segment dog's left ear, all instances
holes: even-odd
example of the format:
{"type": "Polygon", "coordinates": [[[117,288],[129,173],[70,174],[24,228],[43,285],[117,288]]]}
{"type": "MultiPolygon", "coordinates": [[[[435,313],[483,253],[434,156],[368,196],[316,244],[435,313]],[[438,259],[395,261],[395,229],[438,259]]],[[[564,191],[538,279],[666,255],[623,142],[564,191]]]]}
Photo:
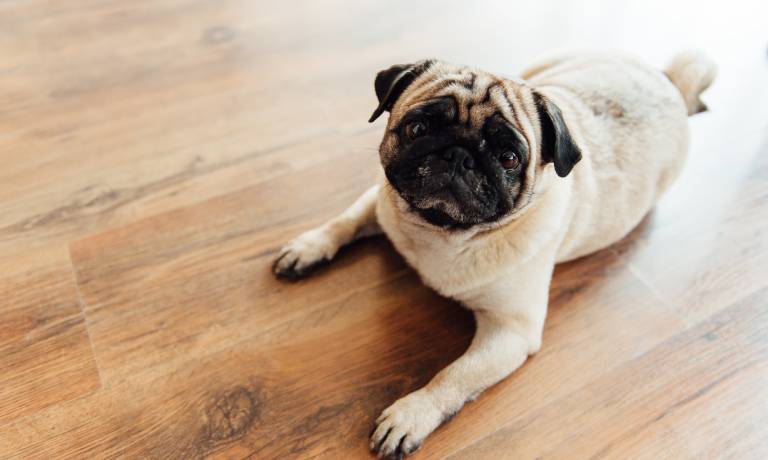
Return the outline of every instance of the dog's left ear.
{"type": "Polygon", "coordinates": [[[533,94],[541,124],[542,134],[542,143],[541,152],[543,162],[554,162],[556,174],[561,177],[566,177],[582,157],[581,151],[573,139],[563,119],[560,109],[547,98],[534,90],[533,94]]]}
{"type": "Polygon", "coordinates": [[[379,103],[369,120],[369,123],[374,121],[385,111],[390,111],[399,97],[412,82],[435,62],[430,59],[411,64],[406,64],[394,65],[387,69],[379,72],[376,77],[374,86],[379,103]]]}

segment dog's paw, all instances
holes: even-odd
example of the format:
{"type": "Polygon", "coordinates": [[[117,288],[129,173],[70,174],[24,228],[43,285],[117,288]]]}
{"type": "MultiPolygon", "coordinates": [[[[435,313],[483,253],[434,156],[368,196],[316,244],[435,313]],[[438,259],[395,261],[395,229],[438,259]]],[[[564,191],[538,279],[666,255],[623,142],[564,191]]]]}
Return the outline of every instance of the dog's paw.
{"type": "Polygon", "coordinates": [[[445,417],[443,412],[437,408],[428,393],[423,389],[412,393],[400,399],[383,411],[376,421],[376,429],[371,437],[370,446],[371,450],[377,452],[380,458],[389,456],[398,459],[417,450],[428,435],[441,424],[445,417]]]}
{"type": "Polygon", "coordinates": [[[336,253],[338,246],[325,229],[319,228],[305,232],[283,247],[273,265],[273,272],[279,277],[289,279],[297,279],[306,275],[318,266],[330,260],[336,253]]]}

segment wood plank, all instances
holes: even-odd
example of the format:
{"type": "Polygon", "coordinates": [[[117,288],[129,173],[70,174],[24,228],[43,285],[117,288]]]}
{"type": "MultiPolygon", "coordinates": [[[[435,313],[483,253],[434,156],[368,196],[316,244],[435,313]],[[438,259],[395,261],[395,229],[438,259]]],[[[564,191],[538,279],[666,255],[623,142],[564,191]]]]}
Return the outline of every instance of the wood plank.
{"type": "Polygon", "coordinates": [[[86,395],[99,388],[100,382],[79,301],[67,250],[61,247],[52,247],[42,252],[30,253],[22,257],[0,259],[0,298],[2,302],[0,306],[0,425],[54,404],[86,395]]]}
{"type": "Polygon", "coordinates": [[[717,152],[695,151],[688,169],[668,200],[663,200],[650,223],[651,230],[631,255],[630,262],[635,272],[650,285],[691,324],[695,324],[735,301],[744,298],[768,285],[768,279],[765,275],[764,262],[768,257],[768,240],[763,235],[768,234],[768,221],[763,214],[768,196],[768,183],[763,179],[768,173],[768,137],[764,144],[747,158],[729,168],[719,168],[720,159],[717,152]]]}
{"type": "MultiPolygon", "coordinates": [[[[336,451],[349,453],[352,458],[367,458],[366,441],[374,413],[398,395],[420,385],[462,351],[470,339],[473,325],[468,312],[425,289],[411,271],[405,271],[386,283],[365,289],[350,290],[321,309],[307,311],[229,348],[205,356],[169,373],[134,372],[107,382],[104,389],[93,396],[53,407],[0,429],[0,456],[16,453],[25,458],[82,458],[138,457],[187,458],[208,455],[224,457],[289,458],[336,455],[336,451]]],[[[282,294],[282,308],[302,311],[305,286],[296,284],[282,294]]],[[[368,259],[389,258],[391,249],[373,241],[351,252],[363,252],[368,259]]],[[[360,268],[338,267],[348,273],[360,268]]]]}
{"type": "MultiPolygon", "coordinates": [[[[0,44],[10,55],[29,56],[21,52],[41,40],[56,40],[56,48],[42,50],[42,61],[8,64],[0,82],[15,88],[16,99],[3,104],[0,120],[0,159],[12,159],[24,154],[30,161],[9,161],[0,178],[0,244],[8,252],[22,244],[76,237],[241,188],[258,179],[258,171],[293,171],[294,162],[275,157],[274,151],[324,134],[327,144],[304,160],[322,160],[326,152],[346,143],[343,138],[367,128],[366,118],[376,103],[371,84],[376,71],[389,62],[371,51],[385,36],[360,48],[349,49],[331,35],[321,59],[302,44],[338,25],[342,18],[298,28],[289,35],[282,30],[296,10],[283,7],[270,9],[270,16],[243,14],[253,11],[252,2],[232,2],[226,9],[218,2],[201,2],[169,2],[160,8],[121,2],[107,2],[91,9],[78,6],[44,9],[34,3],[10,9],[7,21],[13,24],[0,44]],[[251,173],[234,181],[226,174],[211,187],[194,187],[197,180],[223,169],[245,168],[251,173]],[[283,47],[263,45],[277,35],[289,37],[283,47]],[[161,41],[136,39],[137,30],[145,37],[161,37],[161,41]],[[226,36],[223,41],[205,39],[212,33],[226,36]],[[100,39],[82,43],[89,35],[98,34],[100,39]],[[118,46],[122,53],[116,58],[113,51],[118,46]],[[40,97],[40,87],[46,88],[45,97],[40,97]]],[[[364,35],[369,29],[364,22],[354,22],[354,33],[364,35]]],[[[407,38],[417,42],[430,38],[414,29],[407,38]]],[[[379,140],[371,136],[363,145],[374,150],[379,140]]],[[[309,2],[304,2],[305,12],[318,9],[309,2]]]]}
{"type": "MultiPolygon", "coordinates": [[[[349,97],[349,90],[333,85],[324,90],[321,78],[338,79],[335,74],[346,75],[343,68],[324,66],[299,74],[285,64],[298,54],[259,46],[263,34],[273,34],[285,9],[272,10],[278,20],[261,29],[261,15],[241,15],[239,23],[232,24],[232,9],[222,9],[217,2],[173,2],[156,9],[113,1],[97,8],[67,7],[46,10],[32,4],[10,9],[14,14],[2,16],[15,26],[7,33],[17,41],[2,41],[10,50],[26,49],[39,40],[57,41],[55,49],[42,49],[44,60],[8,69],[6,86],[18,86],[24,110],[16,110],[12,100],[3,105],[1,158],[17,158],[21,153],[35,160],[7,162],[0,188],[2,237],[11,251],[18,243],[88,231],[137,217],[142,208],[131,204],[152,195],[155,202],[164,197],[180,206],[191,202],[194,189],[179,193],[178,183],[251,159],[280,146],[343,127],[338,123],[311,124],[311,120],[328,120],[326,107],[330,101],[361,101],[360,97],[344,99],[341,90],[349,97]],[[231,29],[228,43],[209,43],[204,39],[224,21],[231,29]],[[274,70],[270,74],[254,73],[253,58],[274,70]],[[42,85],[50,91],[47,98],[29,106],[42,85]],[[137,32],[149,37],[164,35],[162,42],[135,39],[137,32]],[[83,34],[99,34],[99,39],[82,43],[83,34]],[[119,56],[116,60],[112,50],[125,42],[119,56]],[[297,86],[305,88],[304,93],[297,93],[297,86]],[[309,77],[317,86],[309,88],[309,77]]],[[[367,72],[366,84],[358,86],[367,108],[359,113],[357,126],[365,126],[365,115],[375,99],[370,89],[371,72],[367,72]]],[[[223,179],[213,191],[224,194],[230,182],[223,179]]],[[[342,104],[336,103],[336,110],[342,114],[342,104]]],[[[264,165],[258,161],[251,172],[264,165]]],[[[210,198],[210,192],[196,200],[210,198]]]]}
{"type": "Polygon", "coordinates": [[[521,418],[480,442],[462,449],[452,457],[457,459],[490,458],[501,452],[514,458],[765,458],[768,452],[765,442],[765,424],[768,392],[764,383],[768,380],[768,312],[764,307],[765,289],[660,345],[642,356],[630,361],[591,383],[555,401],[528,417],[521,418]],[[731,417],[728,408],[738,410],[739,416],[731,417]]]}
{"type": "Polygon", "coordinates": [[[319,216],[339,213],[373,182],[378,167],[371,157],[346,158],[346,168],[339,170],[337,161],[331,161],[301,173],[278,179],[154,217],[73,243],[72,252],[86,315],[104,380],[109,382],[137,372],[150,372],[155,365],[167,372],[177,365],[235,344],[293,316],[301,315],[345,295],[348,291],[382,283],[404,268],[398,257],[364,259],[354,267],[355,278],[344,270],[330,270],[325,280],[313,279],[300,291],[302,298],[292,307],[284,305],[286,292],[291,286],[276,282],[270,270],[271,260],[286,238],[321,222],[319,216]],[[335,286],[338,290],[328,293],[328,286],[335,286]]]}

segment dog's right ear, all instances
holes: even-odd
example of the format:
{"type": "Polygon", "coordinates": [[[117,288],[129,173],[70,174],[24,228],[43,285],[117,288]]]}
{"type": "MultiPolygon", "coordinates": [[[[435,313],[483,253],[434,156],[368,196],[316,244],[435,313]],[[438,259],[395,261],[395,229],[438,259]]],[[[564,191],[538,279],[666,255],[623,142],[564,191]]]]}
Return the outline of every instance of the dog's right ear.
{"type": "Polygon", "coordinates": [[[390,111],[399,97],[405,90],[416,78],[427,70],[433,64],[434,60],[426,60],[411,64],[394,65],[389,68],[378,73],[375,80],[375,90],[379,103],[369,120],[369,123],[374,121],[385,111],[390,111]]]}

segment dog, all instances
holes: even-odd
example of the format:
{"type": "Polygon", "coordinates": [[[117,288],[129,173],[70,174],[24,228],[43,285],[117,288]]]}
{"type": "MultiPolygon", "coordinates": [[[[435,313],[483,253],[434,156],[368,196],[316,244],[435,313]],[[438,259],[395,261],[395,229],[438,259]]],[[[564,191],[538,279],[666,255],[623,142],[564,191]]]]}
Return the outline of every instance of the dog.
{"type": "Polygon", "coordinates": [[[505,78],[474,68],[432,60],[393,66],[377,74],[374,87],[379,103],[369,121],[373,122],[387,110],[390,114],[379,151],[383,173],[381,179],[344,212],[318,228],[305,232],[283,247],[272,268],[277,276],[291,278],[304,276],[320,263],[331,260],[340,247],[362,237],[384,233],[428,287],[474,311],[477,332],[463,356],[438,373],[426,386],[395,401],[377,419],[369,446],[381,456],[400,457],[414,452],[434,429],[489,387],[508,376],[541,348],[551,278],[555,264],[584,256],[618,242],[634,228],[679,175],[687,155],[689,133],[687,116],[706,110],[699,97],[715,78],[716,65],[700,52],[690,51],[677,55],[663,72],[635,58],[615,53],[557,54],[530,67],[518,78],[505,78]]]}

